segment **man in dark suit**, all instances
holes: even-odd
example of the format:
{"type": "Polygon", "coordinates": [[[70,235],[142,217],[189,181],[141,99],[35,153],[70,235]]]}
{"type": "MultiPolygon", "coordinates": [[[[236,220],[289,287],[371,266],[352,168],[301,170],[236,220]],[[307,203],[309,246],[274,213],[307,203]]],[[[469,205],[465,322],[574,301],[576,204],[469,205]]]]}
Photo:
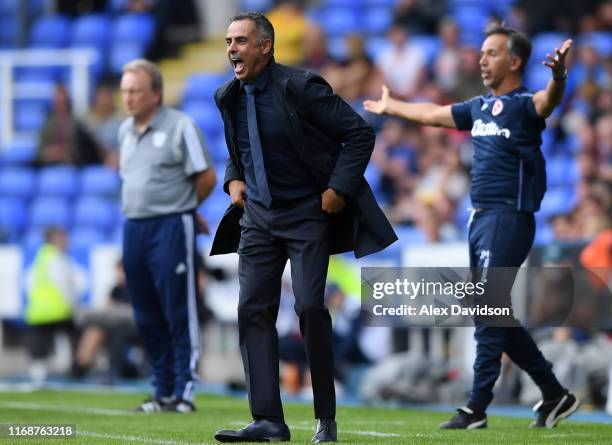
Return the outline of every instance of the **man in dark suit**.
{"type": "Polygon", "coordinates": [[[278,337],[275,324],[279,306],[281,278],[286,262],[290,258],[296,311],[299,317],[312,375],[315,416],[318,421],[313,443],[336,441],[335,402],[331,340],[331,319],[323,301],[329,254],[354,250],[357,258],[383,249],[398,238],[378,206],[363,176],[374,145],[374,132],[319,76],[274,63],[274,30],[267,18],[260,13],[244,13],[232,18],[226,37],[227,54],[236,76],[216,91],[215,98],[224,120],[226,141],[230,154],[225,173],[224,190],[231,195],[232,204],[219,225],[210,254],[238,252],[240,289],[238,311],[239,337],[253,422],[239,430],[224,430],[216,433],[215,438],[223,442],[250,441],[289,441],[290,433],[284,419],[279,390],[278,355],[278,337]]]}

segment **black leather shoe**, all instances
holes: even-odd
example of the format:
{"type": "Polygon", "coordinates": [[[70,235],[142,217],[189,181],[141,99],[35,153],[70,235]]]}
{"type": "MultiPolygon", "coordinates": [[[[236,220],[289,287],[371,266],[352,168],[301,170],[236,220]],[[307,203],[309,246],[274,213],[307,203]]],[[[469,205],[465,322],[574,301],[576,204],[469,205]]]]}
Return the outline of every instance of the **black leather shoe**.
{"type": "Polygon", "coordinates": [[[335,420],[331,419],[317,419],[317,426],[315,434],[311,441],[314,443],[333,442],[337,442],[337,425],[335,420]]]}
{"type": "Polygon", "coordinates": [[[243,428],[238,430],[221,430],[216,433],[214,437],[220,442],[282,442],[290,440],[290,432],[288,426],[283,422],[274,422],[264,419],[261,419],[253,421],[243,428]]]}

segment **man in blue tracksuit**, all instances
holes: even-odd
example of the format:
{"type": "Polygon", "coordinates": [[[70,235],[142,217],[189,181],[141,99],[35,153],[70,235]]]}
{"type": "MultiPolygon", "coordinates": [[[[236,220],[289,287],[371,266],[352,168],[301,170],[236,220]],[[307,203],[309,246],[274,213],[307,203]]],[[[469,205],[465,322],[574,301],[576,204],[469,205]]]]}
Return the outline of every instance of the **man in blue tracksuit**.
{"type": "Polygon", "coordinates": [[[152,412],[159,411],[194,412],[194,384],[197,378],[197,366],[199,355],[199,332],[196,307],[195,235],[197,231],[207,232],[206,223],[195,211],[200,202],[207,197],[214,187],[216,178],[210,157],[200,134],[189,117],[180,112],[162,105],[162,78],[157,66],[145,60],[135,60],[125,66],[121,82],[122,99],[129,117],[122,125],[119,131],[123,210],[127,218],[124,229],[123,260],[128,291],[134,310],[135,321],[142,335],[150,362],[155,390],[154,397],[139,406],[139,411],[152,412]]]}
{"type": "MultiPolygon", "coordinates": [[[[553,71],[546,88],[532,95],[523,85],[522,77],[531,52],[531,42],[515,31],[498,25],[488,29],[479,56],[483,83],[492,93],[486,96],[479,96],[462,103],[442,107],[431,103],[403,103],[390,97],[385,86],[381,100],[363,102],[367,111],[396,115],[425,125],[471,130],[474,149],[471,195],[474,210],[469,231],[470,266],[477,271],[476,280],[490,271],[497,273],[498,279],[488,299],[503,300],[501,306],[510,306],[510,291],[516,274],[508,276],[507,270],[489,268],[518,268],[526,258],[532,245],[535,233],[534,212],[538,210],[546,188],[545,161],[540,150],[541,134],[545,127],[545,120],[561,101],[567,76],[564,60],[572,44],[570,39],[543,63],[553,71]]],[[[493,326],[476,317],[475,338],[477,342],[474,379],[468,404],[458,409],[458,415],[439,426],[444,429],[473,429],[487,427],[486,409],[493,397],[493,387],[500,373],[502,352],[506,352],[513,361],[530,375],[542,391],[543,399],[536,407],[536,420],[531,427],[555,427],[559,421],[576,411],[579,402],[573,394],[561,386],[551,368],[527,331],[516,320],[508,327],[493,326]]],[[[500,307],[500,301],[491,301],[500,307]]]]}

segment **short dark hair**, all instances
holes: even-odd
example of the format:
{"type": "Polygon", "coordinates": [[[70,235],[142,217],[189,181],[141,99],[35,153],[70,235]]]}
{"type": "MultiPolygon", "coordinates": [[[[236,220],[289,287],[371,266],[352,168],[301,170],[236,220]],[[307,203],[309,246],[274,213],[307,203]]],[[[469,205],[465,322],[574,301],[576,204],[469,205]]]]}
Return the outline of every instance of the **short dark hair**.
{"type": "Polygon", "coordinates": [[[261,46],[264,40],[269,39],[271,42],[271,52],[273,55],[274,49],[275,34],[273,26],[269,20],[264,14],[257,12],[243,12],[245,13],[240,13],[234,16],[230,19],[230,24],[236,21],[249,20],[253,21],[256,30],[258,34],[258,45],[261,46]]]}
{"type": "Polygon", "coordinates": [[[523,74],[525,70],[531,54],[532,47],[531,43],[527,37],[513,29],[506,27],[502,24],[494,22],[485,30],[485,37],[497,34],[501,34],[508,37],[508,51],[521,59],[520,73],[523,74]]]}

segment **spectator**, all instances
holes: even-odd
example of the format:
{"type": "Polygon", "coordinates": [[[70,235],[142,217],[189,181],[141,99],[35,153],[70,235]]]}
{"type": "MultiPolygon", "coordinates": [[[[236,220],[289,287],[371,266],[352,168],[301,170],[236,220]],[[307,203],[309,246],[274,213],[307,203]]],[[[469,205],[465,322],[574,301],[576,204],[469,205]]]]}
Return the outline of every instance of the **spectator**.
{"type": "Polygon", "coordinates": [[[277,7],[271,10],[267,15],[275,30],[275,58],[277,62],[289,65],[298,66],[303,64],[305,60],[306,36],[311,25],[309,23],[304,13],[302,0],[280,0],[277,7]]]}
{"type": "Polygon", "coordinates": [[[103,150],[86,128],[72,113],[68,92],[63,85],[58,84],[54,92],[52,109],[40,133],[37,160],[38,165],[65,164],[70,164],[78,166],[101,163],[103,156],[103,150]]]}
{"type": "Polygon", "coordinates": [[[466,100],[471,97],[477,96],[485,92],[482,81],[479,63],[479,54],[478,50],[472,47],[463,47],[460,51],[460,60],[458,78],[455,87],[448,92],[451,99],[456,102],[460,102],[466,100]]]}
{"type": "Polygon", "coordinates": [[[380,90],[382,83],[382,74],[367,55],[365,51],[362,37],[357,35],[350,35],[346,37],[347,51],[347,60],[341,63],[329,66],[328,69],[323,69],[322,74],[332,87],[335,92],[351,104],[380,90]]]}
{"type": "Polygon", "coordinates": [[[38,382],[45,380],[48,370],[48,365],[45,361],[52,351],[55,334],[59,332],[67,334],[70,340],[73,340],[76,332],[73,321],[73,313],[80,294],[84,289],[85,281],[83,271],[71,261],[67,254],[68,236],[62,229],[53,227],[46,230],[45,235],[45,241],[36,254],[29,276],[27,298],[24,318],[28,328],[27,339],[31,357],[33,361],[30,371],[32,379],[38,382]]]}
{"type": "Polygon", "coordinates": [[[459,46],[459,30],[456,23],[452,19],[448,18],[441,23],[438,33],[442,46],[438,53],[437,57],[434,64],[434,77],[437,83],[444,93],[449,93],[456,87],[460,79],[459,75],[461,66],[461,52],[459,46]]]}
{"type": "Polygon", "coordinates": [[[407,31],[398,24],[394,24],[388,32],[388,37],[391,43],[391,47],[382,52],[376,63],[383,75],[386,83],[394,94],[403,98],[410,98],[419,90],[425,78],[426,73],[425,68],[426,59],[420,48],[410,42],[407,31]]]}
{"type": "Polygon", "coordinates": [[[394,18],[395,22],[411,33],[418,33],[435,34],[438,27],[438,19],[443,15],[445,7],[445,0],[399,0],[394,11],[394,18]]]}
{"type": "Polygon", "coordinates": [[[117,110],[115,103],[115,96],[116,90],[113,84],[107,83],[100,83],[96,90],[94,101],[86,120],[86,124],[99,143],[103,146],[105,154],[105,163],[110,166],[116,169],[118,168],[118,129],[124,117],[117,110]]]}
{"type": "Polygon", "coordinates": [[[83,327],[83,332],[79,340],[72,369],[72,376],[77,377],[82,377],[90,370],[100,349],[106,345],[109,353],[109,362],[108,377],[111,382],[117,378],[126,378],[140,376],[140,368],[127,360],[126,347],[130,345],[140,345],[141,339],[133,319],[133,312],[125,282],[125,274],[120,260],[116,264],[117,283],[111,290],[106,307],[84,313],[79,324],[83,327]]]}

